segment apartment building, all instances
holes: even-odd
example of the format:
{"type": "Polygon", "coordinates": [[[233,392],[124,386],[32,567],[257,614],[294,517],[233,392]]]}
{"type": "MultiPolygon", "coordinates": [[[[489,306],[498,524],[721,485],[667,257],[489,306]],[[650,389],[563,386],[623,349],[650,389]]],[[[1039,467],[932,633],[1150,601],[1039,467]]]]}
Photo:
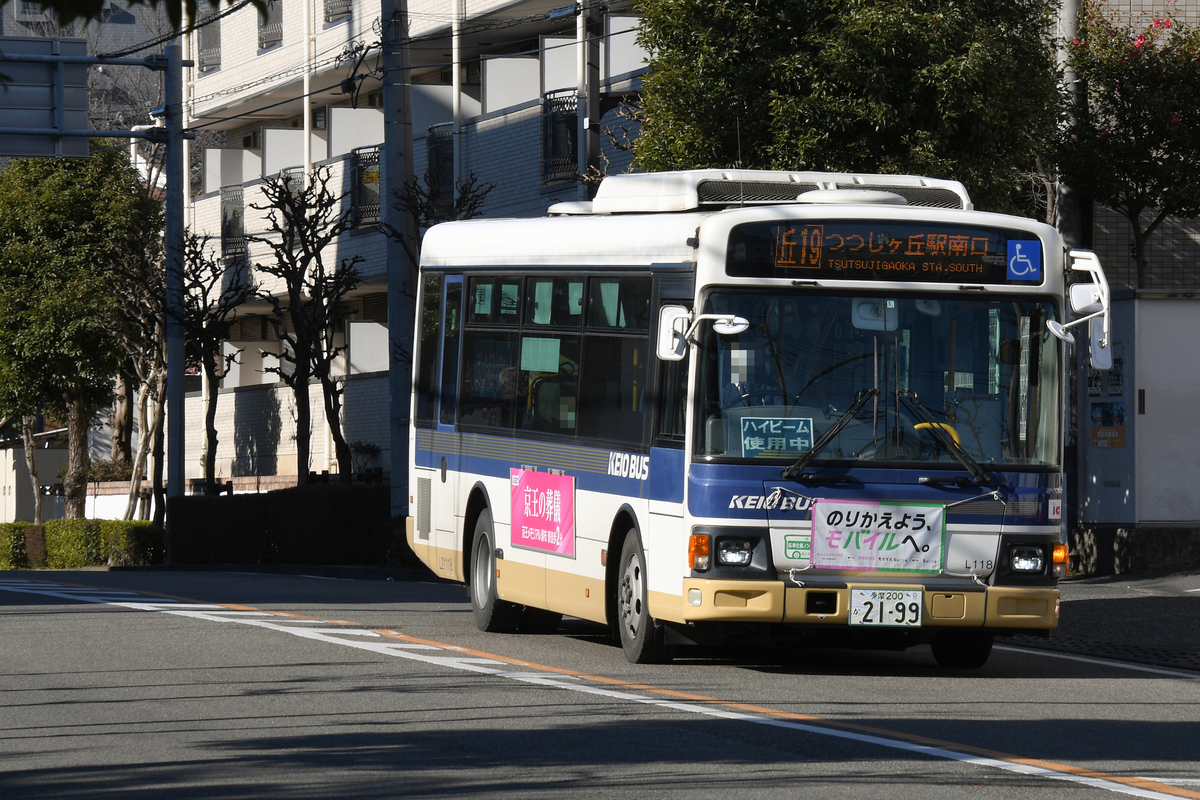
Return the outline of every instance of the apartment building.
{"type": "MultiPolygon", "coordinates": [[[[340,365],[345,381],[343,424],[347,441],[356,443],[354,471],[388,467],[390,460],[385,239],[376,226],[392,192],[381,180],[380,159],[383,137],[380,4],[361,0],[273,0],[265,17],[250,5],[204,7],[199,26],[185,38],[186,54],[195,66],[185,71],[186,127],[197,132],[187,217],[190,230],[210,236],[221,259],[262,264],[267,247],[247,242],[247,236],[264,232],[262,182],[285,171],[303,175],[316,167],[329,170],[334,190],[357,209],[360,225],[332,244],[328,262],[358,257],[363,281],[345,305],[346,321],[334,335],[347,349],[340,365]]],[[[482,210],[486,216],[537,216],[554,202],[581,198],[577,158],[578,7],[555,0],[415,0],[409,4],[410,121],[414,140],[414,176],[426,176],[448,194],[455,181],[471,175],[492,187],[482,210]]],[[[269,369],[279,366],[280,343],[265,301],[244,305],[225,350],[240,355],[221,380],[217,418],[220,441],[216,467],[221,480],[337,469],[317,386],[311,387],[313,415],[310,464],[296,464],[293,394],[269,369]]],[[[603,120],[614,120],[624,99],[637,96],[645,66],[630,0],[589,8],[585,34],[598,44],[599,76],[594,89],[603,120]]],[[[203,411],[202,394],[192,392],[187,398],[186,476],[199,478],[203,411]]],[[[609,172],[627,169],[630,153],[609,145],[601,161],[609,172]]]]}

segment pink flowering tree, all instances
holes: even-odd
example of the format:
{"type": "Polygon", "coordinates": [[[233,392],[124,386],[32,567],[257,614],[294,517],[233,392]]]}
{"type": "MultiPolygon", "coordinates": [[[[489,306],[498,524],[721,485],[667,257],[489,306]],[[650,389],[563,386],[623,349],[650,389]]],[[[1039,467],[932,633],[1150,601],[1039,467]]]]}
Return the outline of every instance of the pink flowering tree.
{"type": "Polygon", "coordinates": [[[1167,216],[1196,217],[1200,212],[1200,31],[1179,23],[1170,12],[1156,18],[1137,21],[1106,14],[1097,0],[1081,3],[1076,37],[1069,43],[1069,62],[1082,82],[1087,104],[1061,138],[1059,163],[1062,180],[1129,220],[1133,230],[1133,253],[1137,266],[1138,288],[1147,288],[1147,242],[1167,216]]]}

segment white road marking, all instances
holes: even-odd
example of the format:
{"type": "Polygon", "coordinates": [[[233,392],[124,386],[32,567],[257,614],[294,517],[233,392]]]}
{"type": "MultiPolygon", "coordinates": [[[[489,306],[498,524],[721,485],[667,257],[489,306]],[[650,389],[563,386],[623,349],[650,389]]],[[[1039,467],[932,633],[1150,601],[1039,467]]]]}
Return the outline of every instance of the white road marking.
{"type": "Polygon", "coordinates": [[[1186,593],[1200,592],[1200,588],[1195,588],[1197,589],[1185,590],[1185,594],[1186,593]]]}
{"type": "Polygon", "coordinates": [[[994,645],[993,649],[1041,656],[1128,670],[1191,680],[1200,680],[1200,674],[1190,674],[1185,672],[1139,665],[1127,662],[1072,655],[1044,650],[1037,648],[1027,648],[999,645],[994,645]]]}
{"type": "MultiPolygon", "coordinates": [[[[247,625],[282,632],[294,636],[439,666],[525,683],[670,709],[687,713],[757,724],[843,739],[1030,776],[1075,783],[1116,793],[1156,800],[1175,800],[1175,796],[1096,777],[982,756],[880,736],[736,711],[721,706],[671,700],[638,692],[607,688],[588,682],[581,676],[545,672],[511,671],[509,663],[468,655],[450,655],[464,648],[425,646],[442,655],[390,643],[337,638],[341,634],[363,632],[354,630],[328,630],[290,627],[258,617],[222,617],[229,609],[216,613],[145,603],[118,602],[110,599],[72,596],[56,590],[60,588],[45,583],[36,588],[9,585],[0,581],[0,589],[89,602],[137,610],[247,625]]],[[[1074,657],[1066,658],[1129,669],[1127,664],[1074,657]]],[[[1002,647],[1017,652],[1053,656],[1060,655],[1042,651],[1002,647]]],[[[1176,677],[1190,677],[1162,671],[1176,677]]]]}

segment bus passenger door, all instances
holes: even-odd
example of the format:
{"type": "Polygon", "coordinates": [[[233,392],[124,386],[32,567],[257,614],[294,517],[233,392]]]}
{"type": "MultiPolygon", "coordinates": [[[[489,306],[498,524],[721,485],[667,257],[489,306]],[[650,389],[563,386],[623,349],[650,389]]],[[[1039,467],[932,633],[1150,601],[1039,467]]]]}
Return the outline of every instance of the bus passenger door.
{"type": "Polygon", "coordinates": [[[461,516],[459,498],[461,447],[461,436],[456,429],[462,319],[462,295],[463,285],[461,276],[446,276],[445,301],[440,341],[441,350],[437,418],[434,438],[435,446],[432,511],[437,575],[461,581],[463,559],[458,549],[457,516],[461,516]]]}

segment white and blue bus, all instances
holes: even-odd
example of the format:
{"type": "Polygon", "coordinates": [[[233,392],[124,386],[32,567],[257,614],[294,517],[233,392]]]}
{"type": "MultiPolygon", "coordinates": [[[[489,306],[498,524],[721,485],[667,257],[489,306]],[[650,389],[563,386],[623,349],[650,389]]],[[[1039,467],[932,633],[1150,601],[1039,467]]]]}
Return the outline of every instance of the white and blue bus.
{"type": "Polygon", "coordinates": [[[1066,573],[1063,456],[1067,328],[1090,319],[1093,360],[1107,357],[1108,289],[1094,255],[1067,249],[1055,229],[1028,219],[974,211],[961,183],[919,177],[706,170],[609,177],[591,202],[558,204],[544,218],[453,222],[432,227],[423,243],[412,415],[408,543],[437,575],[467,584],[476,622],[485,631],[548,629],[565,614],[611,626],[631,662],[668,660],[682,645],[726,642],[741,636],[883,648],[930,644],[939,664],[981,667],[996,635],[1047,634],[1059,620],[1057,580],[1066,573]],[[1093,276],[1067,292],[1071,271],[1093,276]],[[1067,299],[1082,319],[1067,324],[1067,299]]]}

